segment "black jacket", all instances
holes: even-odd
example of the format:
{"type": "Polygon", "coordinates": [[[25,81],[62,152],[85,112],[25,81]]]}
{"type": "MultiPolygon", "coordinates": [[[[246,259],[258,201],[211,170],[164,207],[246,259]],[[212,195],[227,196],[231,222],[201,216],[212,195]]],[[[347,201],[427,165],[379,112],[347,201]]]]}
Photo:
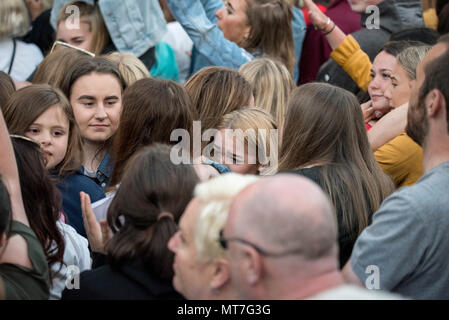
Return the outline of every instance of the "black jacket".
{"type": "Polygon", "coordinates": [[[163,281],[151,275],[142,265],[137,259],[123,264],[119,267],[113,267],[109,263],[95,269],[87,271],[81,273],[80,278],[79,289],[65,289],[62,294],[62,300],[179,300],[184,298],[180,294],[176,292],[170,282],[163,281]]]}

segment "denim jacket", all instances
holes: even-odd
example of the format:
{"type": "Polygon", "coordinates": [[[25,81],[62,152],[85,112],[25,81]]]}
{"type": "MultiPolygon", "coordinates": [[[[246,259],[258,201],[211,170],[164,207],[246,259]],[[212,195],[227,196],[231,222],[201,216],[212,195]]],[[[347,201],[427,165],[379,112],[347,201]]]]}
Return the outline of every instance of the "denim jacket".
{"type": "MultiPolygon", "coordinates": [[[[221,31],[216,24],[218,19],[215,15],[216,11],[224,6],[222,0],[167,0],[167,3],[174,17],[184,28],[194,43],[194,49],[192,55],[192,74],[206,66],[213,65],[225,66],[237,69],[242,65],[257,58],[233,42],[226,39],[221,31]]],[[[298,70],[297,65],[301,56],[302,46],[305,37],[306,29],[303,14],[298,8],[294,7],[292,25],[295,48],[296,63],[294,68],[295,72],[295,78],[297,78],[298,70]]]]}
{"type": "Polygon", "coordinates": [[[89,195],[92,203],[105,198],[105,189],[108,185],[111,177],[113,167],[109,153],[107,153],[98,167],[95,178],[91,178],[85,175],[83,165],[77,171],[70,175],[63,177],[61,182],[57,186],[62,196],[63,201],[62,206],[67,219],[66,223],[70,225],[82,236],[86,237],[86,233],[84,227],[81,208],[80,197],[80,192],[82,191],[89,195]]]}
{"type": "MultiPolygon", "coordinates": [[[[128,0],[124,1],[120,0],[99,0],[99,7],[112,40],[119,52],[129,52],[140,58],[145,52],[150,48],[155,46],[162,38],[166,31],[166,23],[161,9],[157,0],[128,0]]],[[[64,5],[73,0],[55,0],[51,14],[51,23],[54,29],[57,30],[57,20],[59,12],[64,5]]],[[[94,6],[95,0],[79,0],[94,6]]]]}

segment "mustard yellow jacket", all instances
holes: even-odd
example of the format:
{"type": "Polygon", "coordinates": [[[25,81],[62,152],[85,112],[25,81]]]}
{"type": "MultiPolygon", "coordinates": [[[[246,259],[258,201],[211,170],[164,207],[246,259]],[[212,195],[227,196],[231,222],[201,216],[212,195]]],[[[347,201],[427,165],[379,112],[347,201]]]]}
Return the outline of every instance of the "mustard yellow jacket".
{"type": "Polygon", "coordinates": [[[330,56],[333,60],[337,62],[359,87],[359,88],[366,92],[371,79],[370,71],[372,65],[369,57],[360,47],[358,43],[352,35],[345,36],[345,38],[335,50],[333,50],[330,56]]]}

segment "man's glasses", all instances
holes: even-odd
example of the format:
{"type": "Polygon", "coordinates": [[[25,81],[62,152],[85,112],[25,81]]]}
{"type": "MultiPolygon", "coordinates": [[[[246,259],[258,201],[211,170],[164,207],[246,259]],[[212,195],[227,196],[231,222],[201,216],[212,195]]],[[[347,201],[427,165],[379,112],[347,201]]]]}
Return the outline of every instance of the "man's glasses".
{"type": "Polygon", "coordinates": [[[256,245],[251,242],[244,239],[233,237],[235,238],[225,238],[223,234],[224,230],[222,229],[221,231],[220,229],[218,241],[223,250],[227,250],[228,248],[228,242],[233,241],[239,242],[249,246],[253,248],[261,255],[267,257],[281,257],[289,255],[297,254],[301,252],[301,250],[290,250],[285,252],[277,253],[270,253],[256,245]]]}
{"type": "Polygon", "coordinates": [[[77,50],[84,53],[89,55],[93,57],[95,57],[95,54],[91,52],[86,50],[69,44],[65,42],[59,41],[55,41],[51,49],[50,53],[51,53],[59,46],[61,46],[77,50]]]}

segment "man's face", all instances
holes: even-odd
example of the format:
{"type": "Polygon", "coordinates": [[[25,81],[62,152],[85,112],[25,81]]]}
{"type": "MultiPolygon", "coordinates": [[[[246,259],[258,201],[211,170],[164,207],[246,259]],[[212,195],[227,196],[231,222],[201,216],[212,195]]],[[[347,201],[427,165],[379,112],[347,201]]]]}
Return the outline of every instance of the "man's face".
{"type": "Polygon", "coordinates": [[[208,284],[209,284],[206,271],[207,265],[199,261],[194,239],[194,229],[202,207],[200,200],[194,198],[187,207],[180,220],[179,227],[179,231],[172,236],[168,243],[168,248],[175,254],[173,267],[174,271],[173,285],[175,289],[188,299],[199,299],[204,298],[209,289],[208,284]]]}
{"type": "Polygon", "coordinates": [[[419,92],[425,80],[425,75],[424,71],[426,66],[432,61],[444,53],[448,48],[443,44],[439,43],[433,47],[419,65],[418,65],[416,73],[416,84],[412,91],[409,106],[406,133],[417,143],[422,146],[424,145],[429,129],[429,121],[427,116],[426,103],[426,96],[420,97],[419,92]]]}
{"type": "Polygon", "coordinates": [[[384,0],[348,0],[348,2],[352,10],[353,11],[359,13],[365,13],[366,9],[369,5],[375,5],[383,1],[384,0]]]}

